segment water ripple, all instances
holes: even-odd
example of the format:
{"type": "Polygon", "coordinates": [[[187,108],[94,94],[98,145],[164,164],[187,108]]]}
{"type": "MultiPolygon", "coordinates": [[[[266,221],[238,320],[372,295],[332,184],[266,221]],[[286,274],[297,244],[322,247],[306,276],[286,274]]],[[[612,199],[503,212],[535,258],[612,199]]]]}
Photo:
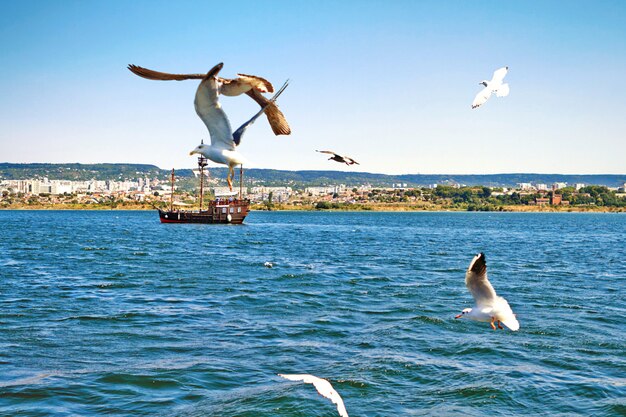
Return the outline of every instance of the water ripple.
{"type": "Polygon", "coordinates": [[[154,212],[0,212],[0,415],[76,415],[287,416],[336,415],[336,408],[307,385],[288,382],[275,374],[308,372],[328,378],[343,397],[351,415],[373,416],[460,415],[626,415],[626,366],[623,317],[626,313],[623,291],[626,274],[626,220],[625,215],[494,213],[307,213],[253,212],[244,227],[159,224],[154,212]],[[486,252],[493,286],[510,302],[522,325],[520,332],[492,331],[488,324],[454,320],[455,313],[474,304],[462,281],[469,261],[479,251],[486,252]],[[275,268],[262,266],[269,260],[275,268]]]}

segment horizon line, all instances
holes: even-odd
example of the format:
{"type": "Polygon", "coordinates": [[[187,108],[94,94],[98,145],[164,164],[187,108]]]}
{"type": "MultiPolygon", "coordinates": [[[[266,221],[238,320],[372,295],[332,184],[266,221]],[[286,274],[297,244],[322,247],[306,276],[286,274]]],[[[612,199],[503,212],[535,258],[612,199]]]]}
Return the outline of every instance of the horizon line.
{"type": "MultiPolygon", "coordinates": [[[[459,175],[463,176],[476,175],[486,176],[493,175],[577,175],[600,176],[604,175],[621,176],[626,176],[626,173],[572,173],[538,172],[510,172],[488,173],[401,173],[391,174],[378,172],[362,171],[347,171],[328,169],[301,169],[297,170],[293,169],[263,168],[254,167],[244,168],[245,169],[268,170],[294,172],[335,172],[361,174],[370,174],[390,176],[421,175],[421,176],[440,175],[446,175],[450,176],[459,175]]],[[[173,168],[162,168],[155,164],[127,162],[100,162],[94,163],[72,162],[14,162],[2,161],[0,164],[23,165],[49,164],[52,165],[150,165],[162,170],[168,170],[172,169],[177,170],[196,169],[195,167],[173,168]]],[[[227,169],[227,167],[213,166],[205,169],[227,169]]]]}

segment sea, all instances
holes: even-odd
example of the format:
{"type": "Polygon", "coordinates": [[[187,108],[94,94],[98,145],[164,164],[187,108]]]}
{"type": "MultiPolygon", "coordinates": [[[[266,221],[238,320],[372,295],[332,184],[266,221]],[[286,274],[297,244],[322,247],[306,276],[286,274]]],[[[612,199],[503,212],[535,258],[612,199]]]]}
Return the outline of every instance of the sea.
{"type": "Polygon", "coordinates": [[[280,378],[279,373],[305,373],[328,379],[342,397],[350,416],[626,416],[626,215],[601,213],[333,212],[251,212],[243,225],[160,224],[156,211],[0,211],[0,416],[147,415],[178,416],[338,416],[336,406],[318,394],[313,386],[280,378]],[[520,331],[492,330],[489,324],[453,319],[463,309],[474,305],[463,278],[471,259],[479,252],[485,253],[489,277],[498,294],[507,298],[521,325],[520,331]]]}

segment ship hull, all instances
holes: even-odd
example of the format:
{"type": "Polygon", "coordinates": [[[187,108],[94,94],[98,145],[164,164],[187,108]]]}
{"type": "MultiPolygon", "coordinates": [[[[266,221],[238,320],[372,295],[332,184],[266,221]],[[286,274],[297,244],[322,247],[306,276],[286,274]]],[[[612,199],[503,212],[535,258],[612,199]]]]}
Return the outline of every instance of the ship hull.
{"type": "Polygon", "coordinates": [[[225,201],[218,200],[211,201],[206,209],[200,211],[180,210],[164,210],[158,209],[160,221],[162,223],[188,223],[211,224],[242,224],[249,211],[249,200],[239,200],[225,201]]]}

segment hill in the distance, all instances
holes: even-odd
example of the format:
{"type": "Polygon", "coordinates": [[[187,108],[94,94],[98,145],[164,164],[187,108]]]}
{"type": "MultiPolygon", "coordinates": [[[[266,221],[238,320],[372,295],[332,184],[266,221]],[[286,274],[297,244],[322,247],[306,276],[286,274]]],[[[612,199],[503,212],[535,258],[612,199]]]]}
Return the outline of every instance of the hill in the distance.
{"type": "Polygon", "coordinates": [[[61,164],[47,163],[0,163],[0,179],[19,180],[23,179],[46,178],[53,180],[71,180],[76,181],[95,180],[116,180],[131,179],[148,176],[153,177],[163,175],[163,170],[154,165],[140,164],[116,164],[112,163],[92,164],[68,163],[61,164]]]}
{"type": "MultiPolygon", "coordinates": [[[[602,185],[610,187],[622,186],[626,181],[626,174],[608,174],[586,175],[522,173],[481,175],[477,174],[419,174],[391,175],[362,172],[328,171],[294,171],[252,168],[245,170],[244,178],[247,185],[286,186],[299,187],[336,185],[343,184],[350,186],[369,184],[375,187],[390,187],[394,184],[405,184],[410,187],[443,184],[481,185],[493,187],[512,187],[519,183],[541,183],[549,185],[556,182],[564,182],[569,184],[582,183],[590,185],[602,185]]],[[[0,163],[0,180],[32,179],[45,177],[51,180],[111,180],[120,181],[147,177],[165,180],[169,178],[170,170],[147,164],[117,164],[109,163],[99,164],[5,163],[0,163]]],[[[225,178],[227,168],[210,168],[210,175],[215,178],[225,178]]],[[[188,178],[194,176],[191,169],[176,170],[177,178],[188,178]]]]}

